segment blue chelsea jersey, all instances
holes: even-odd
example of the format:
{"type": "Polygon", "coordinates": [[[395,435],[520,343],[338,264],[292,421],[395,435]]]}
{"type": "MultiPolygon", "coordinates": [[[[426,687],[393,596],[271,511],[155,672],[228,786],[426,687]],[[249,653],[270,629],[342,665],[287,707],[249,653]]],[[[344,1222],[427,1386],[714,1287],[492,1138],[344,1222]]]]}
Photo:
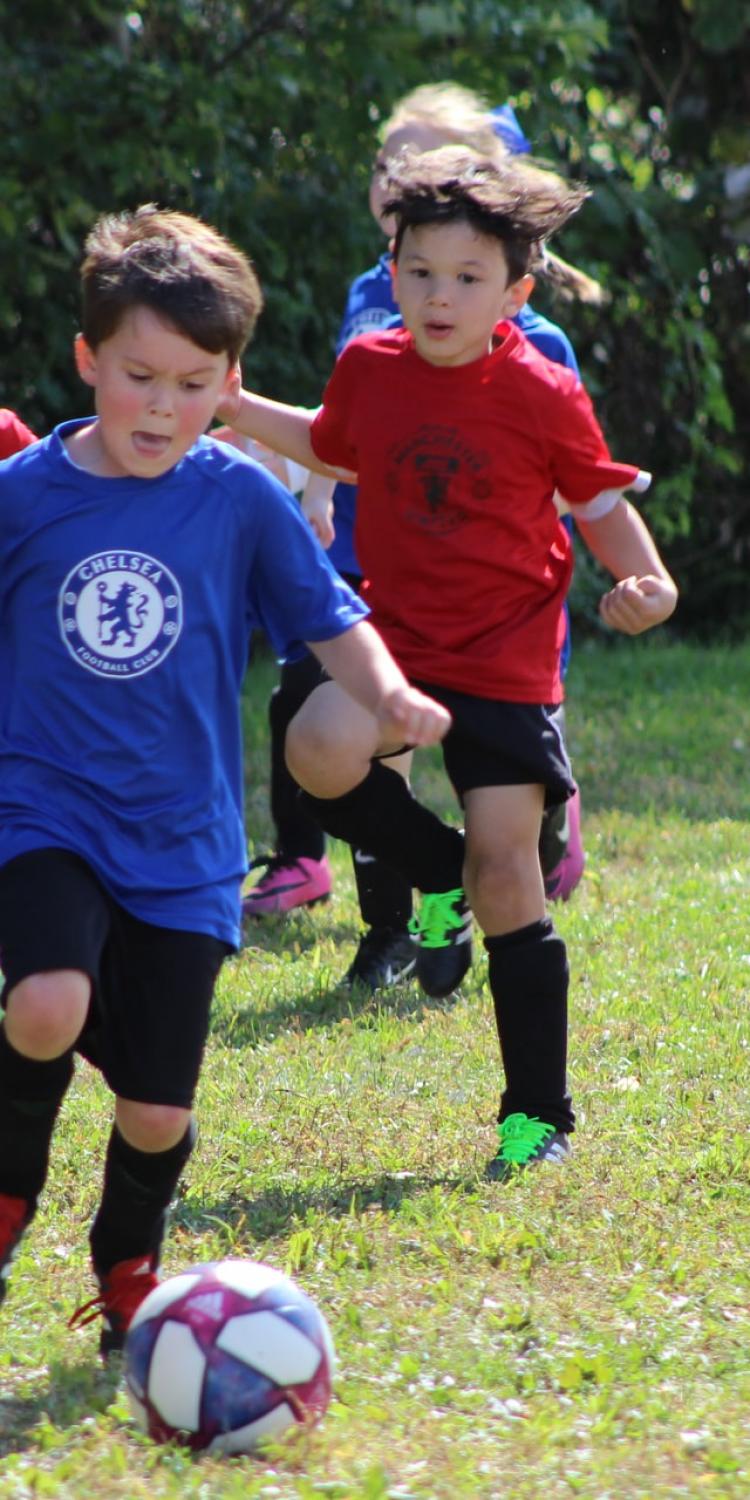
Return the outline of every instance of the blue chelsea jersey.
{"type": "Polygon", "coordinates": [[[213,934],[234,945],[239,941],[239,892],[246,865],[242,809],[242,760],[239,700],[252,629],[260,626],[281,656],[302,650],[302,642],[334,639],[368,612],[337,575],[289,495],[266,470],[230,447],[202,437],[175,467],[157,479],[100,478],[74,466],[63,444],[75,421],[0,465],[0,612],[0,864],[30,849],[57,845],[84,857],[117,901],[139,918],[159,925],[213,934]]]}

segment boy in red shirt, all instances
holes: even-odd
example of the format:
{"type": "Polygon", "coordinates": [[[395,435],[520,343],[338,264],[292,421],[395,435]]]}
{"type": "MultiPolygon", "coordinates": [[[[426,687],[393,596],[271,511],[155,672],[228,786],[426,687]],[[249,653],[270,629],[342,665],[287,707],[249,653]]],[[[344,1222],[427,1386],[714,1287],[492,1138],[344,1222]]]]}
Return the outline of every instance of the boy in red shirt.
{"type": "Polygon", "coordinates": [[[332,682],[316,688],[291,725],[286,746],[290,766],[325,829],[401,869],[422,894],[417,974],[428,994],[448,994],[470,962],[470,921],[464,890],[483,933],[506,1081],[499,1114],[500,1144],[488,1175],[503,1179],[517,1166],[566,1158],[575,1118],[566,1084],[568,966],[564,944],[547,915],[537,846],[543,808],[569,799],[575,788],[559,725],[563,607],[572,568],[571,542],[557,512],[560,500],[572,511],[586,544],[618,582],[601,600],[601,617],[612,627],[634,635],[668,618],[676,604],[676,589],[644,524],[622,494],[650,483],[637,467],[613,463],[585,391],[574,373],[543,358],[509,321],[528,297],[543,244],[582,204],[586,191],[516,159],[500,166],[452,146],[402,163],[391,174],[387,211],[395,215],[394,277],[405,328],[354,339],[338,361],[316,416],[242,392],[226,420],[302,463],[317,459],[359,472],[356,542],[374,620],[408,677],[448,707],[454,720],[444,743],[444,762],[464,811],[465,838],[418,804],[403,781],[382,762],[400,746],[383,743],[371,715],[348,702],[332,682]]]}

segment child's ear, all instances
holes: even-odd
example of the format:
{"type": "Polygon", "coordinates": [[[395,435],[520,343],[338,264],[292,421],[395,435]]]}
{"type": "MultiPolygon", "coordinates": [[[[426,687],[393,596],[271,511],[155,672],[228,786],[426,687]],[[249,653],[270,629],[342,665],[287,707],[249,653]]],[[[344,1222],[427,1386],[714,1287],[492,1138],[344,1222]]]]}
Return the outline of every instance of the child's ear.
{"type": "Polygon", "coordinates": [[[227,401],[238,402],[242,389],[242,374],[239,359],[229,365],[220,396],[219,405],[227,401]]]}
{"type": "Polygon", "coordinates": [[[526,303],[533,292],[536,280],[532,274],[526,274],[510,285],[506,290],[506,311],[503,316],[514,317],[526,303]]]}
{"type": "Polygon", "coordinates": [[[230,394],[238,394],[242,387],[242,373],[239,359],[232,361],[229,365],[224,385],[224,392],[230,394]]]}
{"type": "Polygon", "coordinates": [[[81,333],[77,333],[74,342],[74,355],[77,372],[82,380],[88,385],[95,386],[97,378],[95,354],[81,333]]]}

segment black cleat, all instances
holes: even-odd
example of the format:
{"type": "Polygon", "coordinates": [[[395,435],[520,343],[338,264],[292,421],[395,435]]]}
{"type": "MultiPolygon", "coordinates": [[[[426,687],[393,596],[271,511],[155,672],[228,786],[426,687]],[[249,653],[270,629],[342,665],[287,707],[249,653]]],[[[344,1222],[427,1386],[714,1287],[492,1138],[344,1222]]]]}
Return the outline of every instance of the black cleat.
{"type": "Polygon", "coordinates": [[[356,955],[342,982],[350,988],[359,986],[373,993],[390,987],[405,979],[414,971],[417,955],[417,945],[407,930],[371,927],[361,937],[356,955]]]}
{"type": "Polygon", "coordinates": [[[447,892],[422,893],[419,913],[410,924],[410,930],[417,938],[416,974],[423,991],[435,998],[442,998],[451,994],[458,986],[470,967],[472,960],[472,916],[461,887],[447,892]]]}

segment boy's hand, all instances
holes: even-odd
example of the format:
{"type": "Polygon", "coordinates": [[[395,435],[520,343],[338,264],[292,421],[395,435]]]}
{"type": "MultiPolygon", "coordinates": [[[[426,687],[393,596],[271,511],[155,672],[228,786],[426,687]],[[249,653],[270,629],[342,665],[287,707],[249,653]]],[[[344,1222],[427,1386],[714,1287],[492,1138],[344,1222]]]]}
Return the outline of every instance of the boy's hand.
{"type": "Polygon", "coordinates": [[[308,522],[323,548],[328,550],[335,538],[335,530],[333,522],[334,508],[330,493],[321,495],[303,496],[301,508],[308,522]]]}
{"type": "Polygon", "coordinates": [[[636,635],[663,622],[674,612],[677,600],[677,591],[673,581],[654,575],[647,575],[641,578],[631,577],[621,580],[600,600],[599,613],[605,624],[628,635],[636,635]]]}
{"type": "Polygon", "coordinates": [[[426,746],[438,743],[445,736],[452,722],[450,713],[439,703],[407,684],[403,687],[396,687],[384,695],[379,705],[376,717],[386,740],[400,741],[411,746],[426,746]]]}

